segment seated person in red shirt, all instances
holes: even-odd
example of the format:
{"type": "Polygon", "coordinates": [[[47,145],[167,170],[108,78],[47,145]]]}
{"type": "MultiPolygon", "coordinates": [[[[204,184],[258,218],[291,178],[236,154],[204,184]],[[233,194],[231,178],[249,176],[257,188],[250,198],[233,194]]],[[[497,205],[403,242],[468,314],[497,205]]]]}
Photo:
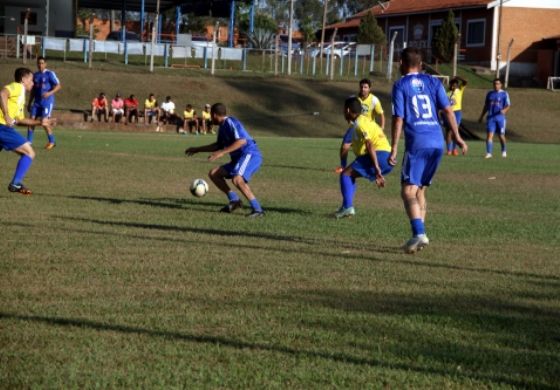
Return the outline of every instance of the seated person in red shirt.
{"type": "Polygon", "coordinates": [[[118,92],[113,100],[112,99],[111,106],[111,115],[113,116],[113,120],[115,123],[119,123],[121,118],[124,116],[124,102],[119,93],[118,92]]]}
{"type": "Polygon", "coordinates": [[[132,122],[132,118],[135,117],[135,122],[138,123],[138,100],[134,97],[136,96],[132,94],[130,97],[124,100],[125,117],[127,118],[129,124],[130,123],[132,122]]]}
{"type": "Polygon", "coordinates": [[[104,117],[104,121],[107,122],[108,120],[108,102],[105,95],[102,91],[98,96],[93,99],[91,103],[92,111],[91,121],[93,122],[93,117],[97,115],[98,121],[101,121],[101,115],[105,116],[104,117]]]}

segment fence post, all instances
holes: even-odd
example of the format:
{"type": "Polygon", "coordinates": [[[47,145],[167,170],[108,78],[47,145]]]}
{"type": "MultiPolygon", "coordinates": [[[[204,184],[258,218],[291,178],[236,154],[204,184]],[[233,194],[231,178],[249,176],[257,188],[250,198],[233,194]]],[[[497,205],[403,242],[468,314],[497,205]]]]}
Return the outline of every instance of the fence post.
{"type": "Polygon", "coordinates": [[[373,72],[374,68],[374,61],[375,49],[375,45],[370,45],[370,64],[369,71],[370,73],[373,72]]]}
{"type": "Polygon", "coordinates": [[[358,63],[359,59],[357,47],[356,48],[355,56],[354,73],[354,77],[357,77],[358,73],[358,63]]]}
{"type": "Polygon", "coordinates": [[[163,52],[164,60],[164,67],[167,68],[168,66],[168,45],[166,42],[164,45],[164,54],[163,52]]]}
{"type": "Polygon", "coordinates": [[[387,64],[387,80],[391,80],[392,75],[394,47],[394,43],[399,32],[395,31],[391,39],[390,44],[388,59],[387,64]]]}
{"type": "Polygon", "coordinates": [[[340,63],[340,67],[339,74],[342,78],[343,74],[343,70],[344,56],[341,48],[340,63]]]}
{"type": "Polygon", "coordinates": [[[208,68],[207,64],[208,62],[207,47],[206,45],[203,49],[203,57],[204,65],[204,69],[206,69],[208,68]]]}
{"type": "Polygon", "coordinates": [[[126,39],[124,42],[124,61],[125,65],[128,65],[128,42],[126,39]]]}
{"type": "Polygon", "coordinates": [[[242,62],[242,70],[245,71],[247,70],[247,63],[248,49],[246,48],[244,48],[242,54],[243,57],[242,62]]]}
{"type": "Polygon", "coordinates": [[[280,38],[279,34],[276,34],[275,41],[274,61],[274,75],[277,76],[278,76],[278,66],[279,48],[279,44],[280,38]]]}
{"type": "Polygon", "coordinates": [[[17,34],[16,37],[16,58],[19,59],[20,57],[20,41],[21,37],[20,34],[17,34]]]}
{"type": "Polygon", "coordinates": [[[510,56],[511,52],[511,48],[514,41],[514,39],[512,38],[508,45],[506,57],[506,68],[505,81],[505,85],[504,83],[505,88],[508,88],[509,77],[509,73],[511,60],[510,56]]]}
{"type": "Polygon", "coordinates": [[[316,75],[316,61],[317,55],[315,55],[314,57],[313,55],[312,62],[312,76],[315,77],[316,75]]]}
{"type": "Polygon", "coordinates": [[[46,47],[45,40],[49,38],[45,36],[42,40],[42,45],[41,52],[43,57],[46,57],[46,47]]]}

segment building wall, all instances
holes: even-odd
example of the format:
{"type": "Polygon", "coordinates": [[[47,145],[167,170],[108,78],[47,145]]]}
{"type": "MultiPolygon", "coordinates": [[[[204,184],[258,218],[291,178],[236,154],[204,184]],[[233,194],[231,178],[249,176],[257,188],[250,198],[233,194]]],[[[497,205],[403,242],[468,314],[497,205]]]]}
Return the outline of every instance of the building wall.
{"type": "MultiPolygon", "coordinates": [[[[31,35],[45,35],[46,31],[46,10],[44,2],[40,2],[36,6],[32,3],[20,6],[16,5],[6,6],[5,9],[6,22],[4,24],[4,33],[11,34],[23,33],[23,23],[21,19],[21,13],[26,11],[28,7],[31,13],[36,14],[36,23],[28,23],[28,33],[31,35]],[[10,21],[11,17],[16,20],[10,21]]],[[[68,4],[68,0],[50,0],[49,5],[49,20],[48,35],[53,36],[59,31],[59,35],[63,35],[67,36],[74,32],[74,8],[68,4]]]]}

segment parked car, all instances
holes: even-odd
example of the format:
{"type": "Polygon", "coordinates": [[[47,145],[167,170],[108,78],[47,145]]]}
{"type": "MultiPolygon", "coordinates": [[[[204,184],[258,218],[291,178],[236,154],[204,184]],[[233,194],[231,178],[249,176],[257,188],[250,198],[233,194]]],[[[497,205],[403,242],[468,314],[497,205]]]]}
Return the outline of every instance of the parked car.
{"type": "MultiPolygon", "coordinates": [[[[355,43],[349,42],[340,41],[334,43],[334,49],[332,48],[330,43],[326,43],[323,52],[323,56],[328,56],[334,53],[335,58],[339,58],[343,56],[347,56],[351,54],[355,48],[355,43]]],[[[309,53],[311,57],[320,56],[320,47],[316,46],[311,49],[309,53]]]]}
{"type": "MultiPolygon", "coordinates": [[[[107,40],[121,41],[122,39],[122,31],[113,31],[111,32],[110,32],[106,39],[107,40]]],[[[125,37],[127,41],[135,41],[139,42],[140,41],[140,37],[137,33],[129,31],[125,32],[126,37],[125,37]]]]}

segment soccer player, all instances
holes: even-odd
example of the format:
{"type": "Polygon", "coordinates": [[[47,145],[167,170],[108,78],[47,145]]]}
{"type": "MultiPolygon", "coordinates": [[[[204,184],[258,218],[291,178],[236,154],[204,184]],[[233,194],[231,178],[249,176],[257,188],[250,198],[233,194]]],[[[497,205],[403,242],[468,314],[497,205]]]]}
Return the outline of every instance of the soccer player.
{"type": "Polygon", "coordinates": [[[353,205],[353,199],[356,188],[356,178],[365,177],[371,181],[375,181],[378,187],[384,187],[385,183],[384,175],[392,171],[392,166],[388,164],[391,147],[381,128],[371,119],[361,114],[362,112],[362,105],[359,99],[355,97],[351,97],[346,100],[344,106],[344,115],[346,120],[350,122],[353,128],[351,145],[357,159],[350,165],[344,169],[340,176],[340,185],[343,198],[343,204],[334,216],[338,219],[355,215],[355,211],[353,205]]]}
{"type": "Polygon", "coordinates": [[[431,182],[442,158],[444,139],[437,117],[438,110],[442,110],[451,127],[457,143],[463,149],[463,154],[467,153],[468,147],[459,134],[455,118],[443,85],[438,79],[426,74],[419,73],[422,66],[421,55],[418,49],[410,47],[402,51],[400,68],[403,77],[394,83],[392,94],[392,103],[393,107],[391,153],[389,163],[395,166],[397,162],[398,142],[404,125],[405,139],[405,151],[403,159],[401,177],[401,194],[406,212],[410,220],[413,237],[405,243],[403,248],[406,253],[414,253],[430,243],[425,231],[425,221],[427,212],[426,191],[431,182]]]}
{"type": "Polygon", "coordinates": [[[56,122],[46,116],[42,116],[41,120],[33,119],[26,119],[24,115],[25,99],[25,93],[31,91],[33,87],[33,75],[32,71],[26,68],[17,68],[14,75],[15,81],[5,86],[0,92],[0,149],[10,150],[13,151],[21,156],[16,167],[15,173],[8,187],[8,191],[30,196],[33,192],[22,184],[23,180],[28,170],[32,164],[35,154],[30,142],[16,131],[12,126],[19,125],[25,125],[30,126],[41,125],[48,129],[56,122]]]}
{"type": "Polygon", "coordinates": [[[493,91],[488,92],[485,101],[483,109],[479,119],[480,124],[487,113],[487,122],[486,126],[487,130],[486,151],[485,159],[492,158],[494,133],[498,132],[499,139],[501,144],[501,150],[503,159],[507,157],[505,132],[506,128],[506,121],[505,114],[509,111],[511,104],[508,93],[502,89],[502,81],[497,77],[493,82],[493,91]]]}
{"type": "MultiPolygon", "coordinates": [[[[462,119],[462,103],[463,95],[467,82],[467,81],[459,76],[457,76],[450,80],[449,85],[448,97],[457,122],[457,126],[459,129],[462,119]]],[[[447,155],[457,156],[458,154],[457,145],[452,135],[453,134],[451,128],[444,118],[444,122],[446,130],[446,135],[447,155]]]]}
{"type": "MultiPolygon", "coordinates": [[[[38,56],[37,61],[38,71],[33,74],[33,90],[29,100],[28,108],[32,119],[43,118],[50,118],[54,107],[55,99],[54,94],[61,90],[62,86],[59,80],[54,72],[46,68],[47,64],[44,57],[38,56]]],[[[48,126],[44,126],[48,139],[45,149],[50,150],[54,148],[56,144],[52,128],[48,126]]],[[[34,127],[28,127],[27,140],[32,144],[34,135],[34,127]]]]}
{"type": "Polygon", "coordinates": [[[236,192],[231,190],[225,179],[231,179],[236,188],[245,196],[251,205],[252,211],[247,217],[256,218],[264,216],[263,209],[251,190],[248,184],[251,178],[260,168],[262,161],[262,155],[256,143],[238,119],[227,115],[226,106],[221,103],[215,103],[211,108],[211,115],[213,123],[219,126],[216,142],[208,145],[188,148],[185,152],[189,157],[200,152],[212,152],[207,160],[214,161],[229,153],[231,161],[224,165],[212,169],[209,173],[209,177],[218,188],[227,195],[229,203],[220,210],[229,214],[243,205],[236,192]]]}

